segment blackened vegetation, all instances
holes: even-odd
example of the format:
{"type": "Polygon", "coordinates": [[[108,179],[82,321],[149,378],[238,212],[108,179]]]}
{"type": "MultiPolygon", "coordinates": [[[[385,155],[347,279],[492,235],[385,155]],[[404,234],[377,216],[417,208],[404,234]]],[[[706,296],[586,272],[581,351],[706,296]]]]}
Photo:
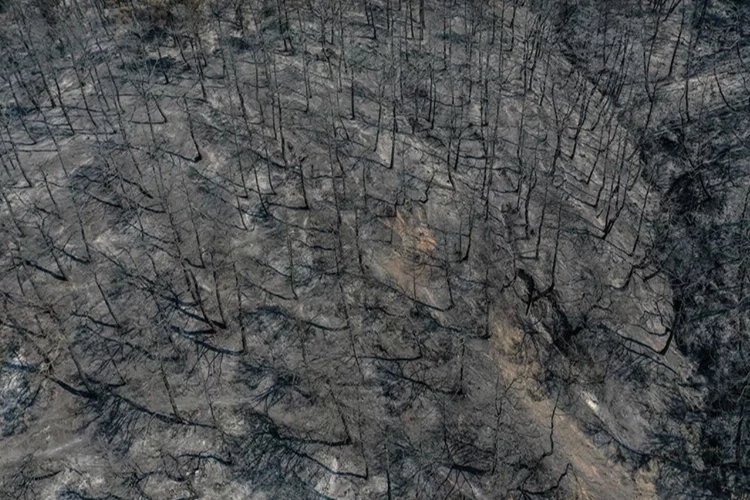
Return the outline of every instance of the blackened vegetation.
{"type": "MultiPolygon", "coordinates": [[[[698,383],[708,388],[705,400],[699,409],[677,398],[671,412],[695,423],[698,436],[697,452],[703,465],[696,470],[695,460],[677,447],[686,445],[680,435],[667,448],[677,467],[690,470],[707,488],[722,496],[748,486],[748,406],[747,381],[742,374],[748,372],[747,317],[747,257],[750,226],[747,187],[739,188],[746,175],[742,166],[747,160],[747,148],[733,137],[721,134],[719,139],[691,161],[681,160],[683,170],[670,182],[664,196],[663,228],[671,235],[659,245],[663,268],[669,273],[673,296],[674,318],[672,324],[675,346],[696,362],[695,380],[686,381],[691,384],[698,383]]],[[[680,134],[684,144],[698,143],[704,134],[713,134],[730,128],[747,126],[747,114],[733,113],[720,120],[689,124],[680,134]]],[[[663,155],[657,154],[657,161],[663,161],[663,155]]]]}
{"type": "Polygon", "coordinates": [[[294,0],[0,0],[0,426],[0,497],[17,498],[644,498],[687,495],[740,498],[750,487],[750,350],[748,344],[750,225],[750,56],[745,3],[727,0],[558,1],[294,0]]]}

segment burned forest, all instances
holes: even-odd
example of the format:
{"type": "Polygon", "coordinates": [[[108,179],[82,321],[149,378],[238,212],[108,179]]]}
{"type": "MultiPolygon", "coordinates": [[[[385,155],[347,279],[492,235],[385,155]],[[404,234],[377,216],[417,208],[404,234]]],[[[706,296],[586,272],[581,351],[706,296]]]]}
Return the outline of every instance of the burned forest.
{"type": "Polygon", "coordinates": [[[32,500],[199,499],[561,499],[746,498],[750,489],[750,2],[734,0],[0,0],[0,498],[32,500]]]}

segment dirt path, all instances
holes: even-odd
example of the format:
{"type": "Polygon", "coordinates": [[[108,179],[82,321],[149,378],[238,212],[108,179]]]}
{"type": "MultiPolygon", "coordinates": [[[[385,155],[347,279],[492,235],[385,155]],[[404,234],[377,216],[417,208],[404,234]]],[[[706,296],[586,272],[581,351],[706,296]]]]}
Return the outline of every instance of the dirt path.
{"type": "MultiPolygon", "coordinates": [[[[651,480],[642,473],[635,477],[622,465],[613,460],[605,450],[597,447],[590,437],[586,435],[574,418],[558,408],[555,413],[554,430],[555,451],[550,460],[558,460],[564,468],[565,462],[570,463],[574,471],[579,495],[583,498],[597,499],[637,499],[656,498],[655,486],[651,480]]],[[[502,375],[506,381],[516,380],[514,387],[521,389],[519,392],[528,396],[517,402],[529,416],[542,428],[549,428],[550,418],[554,408],[554,402],[549,399],[539,400],[528,395],[540,392],[540,388],[531,375],[536,367],[519,364],[512,355],[523,334],[518,329],[507,326],[503,320],[495,320],[492,338],[490,342],[492,354],[502,375]]]]}

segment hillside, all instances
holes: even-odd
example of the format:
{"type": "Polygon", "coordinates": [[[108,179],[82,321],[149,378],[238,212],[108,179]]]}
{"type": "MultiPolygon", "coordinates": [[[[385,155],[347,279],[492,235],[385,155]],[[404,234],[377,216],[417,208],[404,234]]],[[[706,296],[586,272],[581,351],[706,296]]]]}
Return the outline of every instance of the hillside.
{"type": "Polygon", "coordinates": [[[738,0],[507,0],[464,2],[307,0],[0,0],[0,444],[0,497],[37,499],[574,498],[742,498],[750,490],[749,285],[750,6],[738,0]]]}

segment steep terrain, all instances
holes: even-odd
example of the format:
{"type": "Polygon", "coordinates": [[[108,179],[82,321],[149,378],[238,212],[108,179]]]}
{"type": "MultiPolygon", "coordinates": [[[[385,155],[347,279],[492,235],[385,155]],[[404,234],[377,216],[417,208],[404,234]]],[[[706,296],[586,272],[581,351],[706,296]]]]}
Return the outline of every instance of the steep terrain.
{"type": "Polygon", "coordinates": [[[3,452],[0,456],[0,496],[11,498],[573,498],[740,497],[749,486],[747,332],[748,162],[747,6],[729,1],[576,2],[530,1],[467,2],[215,1],[7,1],[0,4],[0,244],[0,399],[3,452]]]}

